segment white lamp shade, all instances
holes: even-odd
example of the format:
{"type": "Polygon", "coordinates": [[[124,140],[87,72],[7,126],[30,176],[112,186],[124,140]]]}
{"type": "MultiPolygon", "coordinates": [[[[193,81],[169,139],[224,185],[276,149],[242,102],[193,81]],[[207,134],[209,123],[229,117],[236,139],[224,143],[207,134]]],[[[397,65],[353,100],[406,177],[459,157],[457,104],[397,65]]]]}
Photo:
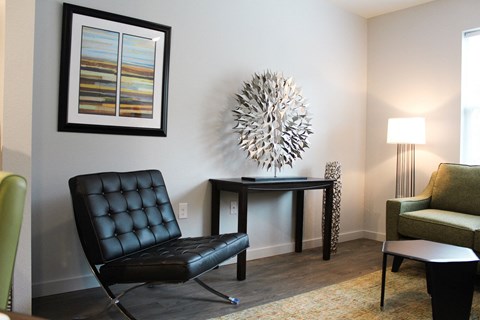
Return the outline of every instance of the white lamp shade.
{"type": "Polygon", "coordinates": [[[387,143],[392,144],[425,144],[425,119],[421,117],[414,117],[410,118],[392,118],[388,119],[387,143]]]}

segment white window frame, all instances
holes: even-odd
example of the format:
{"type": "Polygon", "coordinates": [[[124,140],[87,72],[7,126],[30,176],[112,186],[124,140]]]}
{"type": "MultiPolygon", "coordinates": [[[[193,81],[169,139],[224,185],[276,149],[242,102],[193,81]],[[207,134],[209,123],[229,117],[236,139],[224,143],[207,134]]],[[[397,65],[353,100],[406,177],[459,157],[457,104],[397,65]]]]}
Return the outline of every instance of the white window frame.
{"type": "Polygon", "coordinates": [[[462,50],[462,73],[461,96],[461,151],[460,158],[462,163],[469,164],[480,164],[480,28],[478,29],[468,30],[463,32],[462,50]]]}

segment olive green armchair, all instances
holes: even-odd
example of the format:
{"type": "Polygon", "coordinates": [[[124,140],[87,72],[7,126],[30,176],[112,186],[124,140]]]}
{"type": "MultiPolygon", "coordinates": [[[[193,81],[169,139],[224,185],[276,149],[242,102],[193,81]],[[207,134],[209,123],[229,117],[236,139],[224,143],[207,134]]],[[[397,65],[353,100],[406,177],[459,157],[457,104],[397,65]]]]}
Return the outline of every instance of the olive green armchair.
{"type": "Polygon", "coordinates": [[[420,195],[409,198],[388,199],[386,206],[386,240],[398,240],[408,238],[423,239],[471,248],[480,253],[480,166],[474,166],[446,163],[441,163],[438,168],[432,175],[428,185],[420,195]]]}
{"type": "Polygon", "coordinates": [[[0,310],[7,309],[9,293],[11,288],[12,278],[18,243],[23,216],[23,212],[26,192],[26,180],[21,176],[6,172],[0,172],[0,310]]]}
{"type": "MultiPolygon", "coordinates": [[[[441,163],[438,168],[432,175],[426,188],[418,196],[407,198],[400,198],[387,200],[386,207],[386,240],[421,239],[471,248],[478,254],[480,250],[480,166],[475,166],[447,163],[441,163]]],[[[397,271],[401,261],[393,265],[392,270],[397,271]]]]}

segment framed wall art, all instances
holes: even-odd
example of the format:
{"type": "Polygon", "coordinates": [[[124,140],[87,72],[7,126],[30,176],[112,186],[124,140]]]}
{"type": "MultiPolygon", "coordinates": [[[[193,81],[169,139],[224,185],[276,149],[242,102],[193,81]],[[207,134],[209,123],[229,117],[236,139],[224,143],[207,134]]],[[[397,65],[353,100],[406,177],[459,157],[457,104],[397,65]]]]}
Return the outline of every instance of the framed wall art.
{"type": "Polygon", "coordinates": [[[58,131],[133,135],[166,136],[168,100],[168,85],[171,27],[133,18],[68,4],[63,4],[63,27],[61,57],[58,131]]]}

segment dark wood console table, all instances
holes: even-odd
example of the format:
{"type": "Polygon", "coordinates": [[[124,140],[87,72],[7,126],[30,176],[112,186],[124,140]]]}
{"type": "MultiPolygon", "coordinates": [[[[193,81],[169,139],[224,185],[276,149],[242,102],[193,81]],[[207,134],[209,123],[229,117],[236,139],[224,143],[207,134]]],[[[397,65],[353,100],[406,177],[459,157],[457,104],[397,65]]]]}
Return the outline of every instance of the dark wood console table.
{"type": "MultiPolygon", "coordinates": [[[[220,191],[226,191],[233,192],[238,194],[238,232],[242,232],[247,233],[247,215],[248,195],[250,192],[273,191],[292,191],[296,199],[295,226],[295,252],[302,252],[303,230],[304,206],[304,190],[322,189],[326,189],[325,224],[323,242],[323,260],[330,260],[333,195],[333,188],[335,180],[331,179],[312,178],[293,180],[274,179],[255,181],[240,179],[242,178],[233,178],[231,179],[211,179],[209,180],[212,185],[211,212],[211,231],[212,235],[218,235],[220,231],[220,191]]],[[[246,251],[237,256],[237,279],[242,280],[246,279],[246,251]]]]}

